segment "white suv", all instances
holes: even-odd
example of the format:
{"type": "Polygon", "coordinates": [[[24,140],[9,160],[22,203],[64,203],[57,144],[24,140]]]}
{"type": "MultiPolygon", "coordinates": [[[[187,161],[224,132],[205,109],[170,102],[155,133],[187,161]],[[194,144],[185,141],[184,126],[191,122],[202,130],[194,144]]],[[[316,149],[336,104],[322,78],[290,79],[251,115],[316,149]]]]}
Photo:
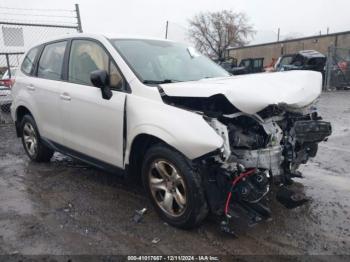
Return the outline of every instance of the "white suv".
{"type": "MultiPolygon", "coordinates": [[[[269,210],[262,202],[272,183],[289,185],[292,181],[291,177],[300,175],[296,169],[316,154],[318,143],[332,133],[330,124],[321,120],[314,108],[314,104],[321,91],[321,74],[316,72],[298,71],[232,77],[223,69],[191,48],[179,43],[164,40],[121,38],[109,39],[102,36],[77,34],[38,45],[28,51],[19,70],[12,92],[14,99],[11,109],[18,135],[22,140],[26,152],[31,159],[38,162],[49,161],[55,150],[109,171],[126,170],[125,174],[142,177],[143,184],[157,211],[166,222],[177,227],[188,228],[198,225],[206,216],[209,211],[228,220],[239,208],[253,223],[269,217],[269,210]]],[[[294,202],[299,203],[296,198],[291,198],[294,202]]]]}

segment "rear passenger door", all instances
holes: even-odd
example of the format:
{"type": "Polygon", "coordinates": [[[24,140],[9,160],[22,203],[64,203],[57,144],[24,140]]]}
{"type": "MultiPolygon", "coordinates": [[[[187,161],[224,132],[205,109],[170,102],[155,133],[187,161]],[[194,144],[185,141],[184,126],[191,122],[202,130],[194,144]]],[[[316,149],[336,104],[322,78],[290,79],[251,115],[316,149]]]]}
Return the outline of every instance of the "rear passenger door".
{"type": "Polygon", "coordinates": [[[88,156],[106,163],[121,167],[123,166],[123,132],[124,106],[126,94],[123,90],[125,82],[119,70],[111,57],[101,43],[87,39],[72,39],[67,66],[67,83],[61,91],[61,102],[62,122],[64,130],[64,138],[63,145],[75,151],[74,153],[79,153],[88,156]],[[110,79],[110,85],[113,95],[109,101],[102,98],[101,90],[93,86],[90,80],[90,73],[96,70],[105,70],[109,73],[110,79]]]}
{"type": "Polygon", "coordinates": [[[62,143],[62,130],[61,119],[59,109],[59,96],[63,85],[62,78],[62,73],[65,50],[67,45],[67,41],[59,41],[57,42],[49,43],[44,46],[38,62],[35,74],[38,77],[32,77],[27,84],[26,88],[33,98],[36,109],[36,120],[40,133],[42,137],[58,143],[62,143]]]}

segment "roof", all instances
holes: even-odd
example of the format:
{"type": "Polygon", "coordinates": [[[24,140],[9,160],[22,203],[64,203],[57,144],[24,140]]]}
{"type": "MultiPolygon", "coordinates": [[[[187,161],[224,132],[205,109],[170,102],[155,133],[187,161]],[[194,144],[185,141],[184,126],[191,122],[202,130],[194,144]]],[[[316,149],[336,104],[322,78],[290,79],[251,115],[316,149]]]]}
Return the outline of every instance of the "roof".
{"type": "Polygon", "coordinates": [[[79,38],[77,37],[84,38],[91,38],[103,41],[107,39],[128,39],[157,40],[173,42],[173,41],[166,39],[156,38],[141,36],[130,36],[126,35],[124,36],[108,37],[100,34],[80,33],[70,33],[64,35],[48,38],[46,40],[38,42],[33,46],[37,46],[49,42],[53,41],[62,40],[70,38],[79,38]]]}
{"type": "Polygon", "coordinates": [[[317,38],[321,38],[325,37],[342,35],[346,34],[350,34],[350,31],[344,31],[340,32],[322,35],[317,35],[299,38],[296,38],[287,40],[271,42],[264,43],[251,45],[244,46],[238,47],[228,47],[227,50],[235,50],[248,48],[264,46],[276,44],[280,44],[292,42],[297,41],[307,40],[317,38]]]}
{"type": "Polygon", "coordinates": [[[324,57],[326,56],[321,53],[317,51],[313,50],[300,50],[302,51],[297,52],[301,55],[305,57],[311,58],[315,58],[319,57],[326,58],[324,57]]]}

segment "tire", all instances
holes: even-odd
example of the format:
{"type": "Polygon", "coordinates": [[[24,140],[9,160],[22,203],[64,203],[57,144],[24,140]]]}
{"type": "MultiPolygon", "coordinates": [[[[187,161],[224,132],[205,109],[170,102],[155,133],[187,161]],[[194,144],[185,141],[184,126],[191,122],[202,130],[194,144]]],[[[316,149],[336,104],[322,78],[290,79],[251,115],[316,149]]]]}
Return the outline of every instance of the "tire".
{"type": "Polygon", "coordinates": [[[161,218],[171,225],[179,228],[188,229],[196,227],[201,223],[208,213],[208,207],[201,181],[201,176],[193,168],[190,161],[184,156],[178,152],[163,144],[158,144],[151,147],[146,153],[142,166],[142,179],[145,190],[157,212],[161,218]]]}
{"type": "Polygon", "coordinates": [[[27,114],[23,118],[20,125],[20,132],[23,146],[27,154],[32,161],[39,162],[49,162],[53,155],[54,151],[43,144],[40,137],[36,123],[31,115],[27,114]]]}

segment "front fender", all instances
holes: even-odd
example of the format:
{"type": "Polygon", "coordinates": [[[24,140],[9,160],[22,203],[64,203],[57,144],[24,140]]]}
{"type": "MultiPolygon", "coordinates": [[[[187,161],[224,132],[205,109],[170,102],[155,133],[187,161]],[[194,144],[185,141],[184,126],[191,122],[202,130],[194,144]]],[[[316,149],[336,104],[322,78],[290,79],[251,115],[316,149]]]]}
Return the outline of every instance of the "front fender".
{"type": "Polygon", "coordinates": [[[223,140],[203,118],[202,116],[196,113],[168,105],[161,102],[134,96],[129,96],[127,106],[127,142],[126,155],[125,159],[129,159],[130,149],[133,141],[139,134],[147,134],[157,137],[176,149],[190,159],[195,159],[216,149],[223,145],[223,140]]]}

